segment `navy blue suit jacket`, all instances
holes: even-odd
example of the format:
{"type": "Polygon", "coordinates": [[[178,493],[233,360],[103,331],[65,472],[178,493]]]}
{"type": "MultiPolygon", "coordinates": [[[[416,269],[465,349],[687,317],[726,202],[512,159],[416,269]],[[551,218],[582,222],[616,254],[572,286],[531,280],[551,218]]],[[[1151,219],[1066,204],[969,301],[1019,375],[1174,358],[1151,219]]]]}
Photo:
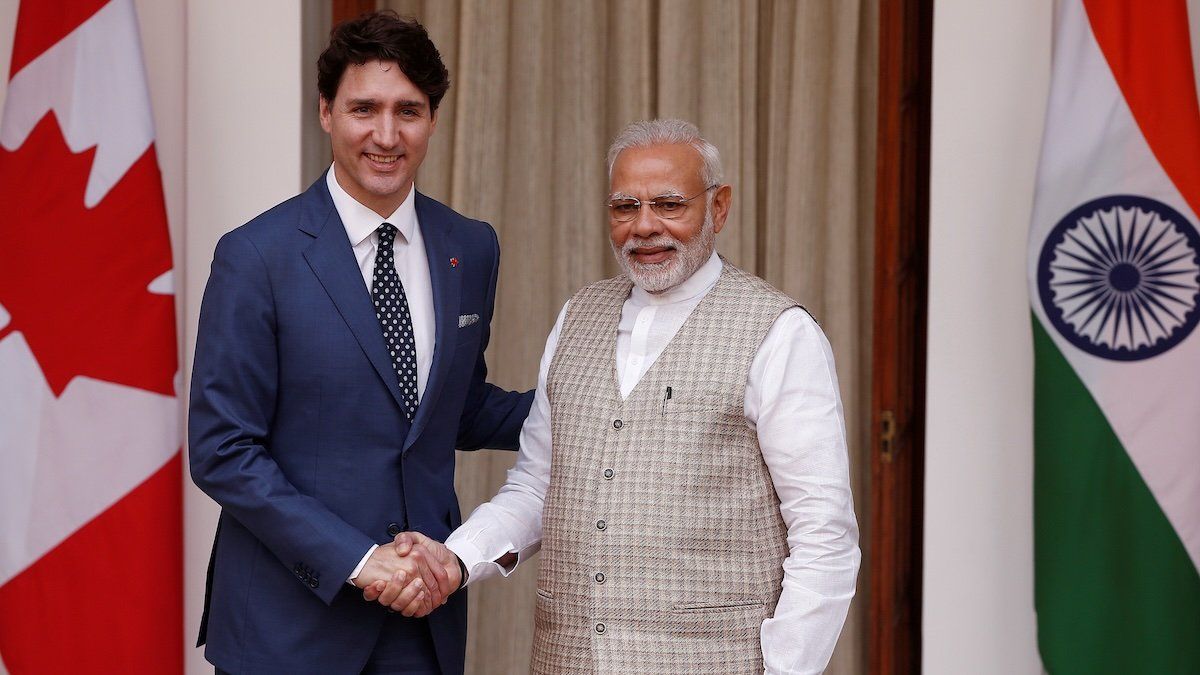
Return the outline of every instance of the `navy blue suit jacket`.
{"type": "MultiPolygon", "coordinates": [[[[366,601],[345,581],[371,545],[392,540],[389,530],[415,530],[441,541],[462,521],[453,485],[456,449],[514,448],[533,395],[503,391],[485,382],[485,361],[499,264],[497,236],[488,224],[466,218],[418,192],[415,205],[428,256],[436,318],[435,350],[426,388],[411,426],[403,413],[397,381],[370,296],[323,177],[305,191],[224,236],[218,243],[201,310],[192,380],[189,426],[190,462],[193,481],[222,507],[209,570],[209,589],[200,637],[210,663],[231,672],[358,673],[385,625],[385,608],[366,601]],[[460,315],[474,315],[480,320],[460,328],[460,315]]],[[[445,674],[463,671],[466,622],[466,593],[458,593],[428,618],[440,664],[445,674]]]]}

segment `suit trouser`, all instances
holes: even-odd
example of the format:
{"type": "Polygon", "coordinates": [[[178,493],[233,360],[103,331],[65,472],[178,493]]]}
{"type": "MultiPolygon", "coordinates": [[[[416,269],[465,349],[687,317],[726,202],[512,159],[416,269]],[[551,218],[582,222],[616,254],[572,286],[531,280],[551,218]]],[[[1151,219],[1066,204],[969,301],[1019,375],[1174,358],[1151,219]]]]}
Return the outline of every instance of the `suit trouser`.
{"type": "MultiPolygon", "coordinates": [[[[360,675],[441,675],[427,619],[416,619],[404,617],[399,614],[392,614],[386,619],[384,627],[368,661],[360,675]]],[[[216,675],[233,675],[226,671],[215,669],[216,675]]]]}

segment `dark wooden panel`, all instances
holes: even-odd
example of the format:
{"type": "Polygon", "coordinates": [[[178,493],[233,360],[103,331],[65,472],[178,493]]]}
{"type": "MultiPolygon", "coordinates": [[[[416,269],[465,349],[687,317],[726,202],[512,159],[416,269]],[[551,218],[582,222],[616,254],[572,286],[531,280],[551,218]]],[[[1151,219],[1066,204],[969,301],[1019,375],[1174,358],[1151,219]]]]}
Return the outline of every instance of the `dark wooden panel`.
{"type": "Polygon", "coordinates": [[[373,11],[377,8],[377,4],[376,0],[332,0],[332,20],[334,25],[342,21],[354,18],[362,14],[373,11]]]}
{"type": "Polygon", "coordinates": [[[868,671],[876,675],[920,673],[926,314],[928,267],[928,199],[932,17],[932,0],[884,0],[880,7],[880,27],[876,209],[871,468],[872,500],[869,551],[869,616],[868,671]]]}

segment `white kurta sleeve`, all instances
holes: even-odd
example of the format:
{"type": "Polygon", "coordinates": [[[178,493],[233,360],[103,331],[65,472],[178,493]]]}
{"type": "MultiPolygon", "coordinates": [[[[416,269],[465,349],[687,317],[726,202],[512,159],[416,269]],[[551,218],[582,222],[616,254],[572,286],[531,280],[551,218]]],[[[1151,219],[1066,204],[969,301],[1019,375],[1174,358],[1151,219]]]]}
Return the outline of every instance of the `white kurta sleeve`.
{"type": "Polygon", "coordinates": [[[774,616],[763,623],[760,636],[767,674],[819,674],[825,669],[840,634],[855,587],[860,558],[857,527],[851,494],[844,419],[831,347],[815,321],[801,308],[786,310],[773,325],[755,357],[748,380],[745,406],[747,419],[756,429],[762,453],[779,497],[781,514],[787,527],[790,552],[783,565],[783,588],[774,616]]]}

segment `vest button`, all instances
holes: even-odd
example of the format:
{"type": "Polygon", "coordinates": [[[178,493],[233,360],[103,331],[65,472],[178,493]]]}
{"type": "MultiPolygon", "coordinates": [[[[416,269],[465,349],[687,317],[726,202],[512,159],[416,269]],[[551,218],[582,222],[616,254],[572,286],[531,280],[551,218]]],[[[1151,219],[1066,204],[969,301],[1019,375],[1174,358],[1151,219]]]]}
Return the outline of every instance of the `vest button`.
{"type": "Polygon", "coordinates": [[[602,531],[606,530],[607,526],[606,521],[602,519],[596,521],[596,525],[597,529],[602,531]]]}
{"type": "Polygon", "coordinates": [[[613,478],[615,473],[612,468],[605,468],[603,471],[603,475],[604,479],[609,480],[613,478]]]}
{"type": "Polygon", "coordinates": [[[400,534],[402,530],[399,524],[394,522],[388,524],[386,532],[389,536],[394,537],[400,534]]]}
{"type": "Polygon", "coordinates": [[[623,426],[623,421],[620,419],[616,419],[613,421],[613,425],[614,429],[621,429],[623,426]]]}
{"type": "Polygon", "coordinates": [[[604,623],[598,622],[595,626],[595,632],[598,634],[604,634],[606,631],[606,627],[604,623]]]}
{"type": "Polygon", "coordinates": [[[602,584],[606,581],[606,576],[601,572],[597,572],[594,576],[596,583],[602,584]]]}

